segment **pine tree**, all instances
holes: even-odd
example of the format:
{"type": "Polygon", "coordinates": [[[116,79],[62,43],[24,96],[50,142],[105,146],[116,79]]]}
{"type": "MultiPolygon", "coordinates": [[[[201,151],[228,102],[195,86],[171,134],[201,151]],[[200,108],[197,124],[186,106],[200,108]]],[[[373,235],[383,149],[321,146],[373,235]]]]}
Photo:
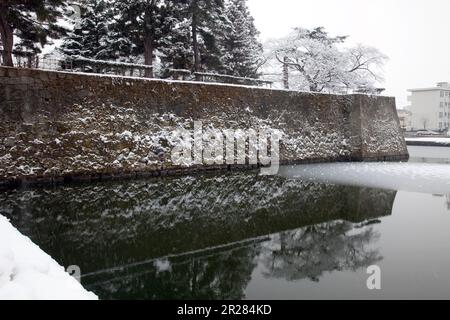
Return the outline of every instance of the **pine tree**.
{"type": "Polygon", "coordinates": [[[223,54],[223,49],[221,45],[221,40],[224,30],[225,23],[224,14],[225,5],[223,0],[191,0],[188,6],[188,10],[191,27],[191,29],[194,71],[219,71],[223,66],[222,56],[223,54]]]}
{"type": "MultiPolygon", "coordinates": [[[[117,0],[115,3],[115,9],[118,17],[115,22],[114,29],[118,34],[123,36],[117,38],[127,41],[130,45],[130,53],[136,55],[143,54],[145,65],[153,65],[153,61],[155,56],[155,51],[166,45],[173,28],[177,21],[175,17],[175,13],[178,9],[178,1],[174,0],[117,0]]],[[[153,72],[149,70],[146,74],[147,77],[153,77],[153,72]]]]}
{"type": "Polygon", "coordinates": [[[69,37],[65,38],[60,50],[63,53],[67,56],[79,56],[99,60],[107,60],[115,58],[115,53],[109,31],[108,22],[112,18],[112,13],[106,0],[92,0],[81,6],[81,18],[75,29],[69,37]]]}
{"type": "Polygon", "coordinates": [[[68,10],[67,0],[50,0],[30,1],[2,0],[0,3],[0,37],[3,48],[2,56],[3,64],[9,66],[13,66],[12,54],[14,45],[14,35],[21,41],[15,45],[17,47],[34,53],[38,53],[41,51],[38,44],[42,46],[50,42],[50,38],[56,39],[65,34],[68,30],[58,24],[58,20],[64,16],[65,10],[68,10]]]}
{"type": "Polygon", "coordinates": [[[190,26],[190,21],[184,17],[184,20],[180,21],[172,30],[170,37],[168,37],[168,43],[160,50],[162,54],[160,57],[163,65],[163,69],[176,69],[193,70],[193,52],[191,43],[190,26]]]}
{"type": "Polygon", "coordinates": [[[176,15],[177,23],[172,30],[165,47],[161,50],[163,54],[162,59],[163,64],[166,68],[181,69],[185,69],[195,71],[203,71],[220,72],[223,68],[223,47],[222,47],[225,22],[224,11],[224,0],[181,0],[176,3],[178,3],[178,9],[176,15]]]}
{"type": "Polygon", "coordinates": [[[250,14],[246,4],[246,0],[230,0],[227,2],[226,11],[227,25],[224,37],[224,46],[225,54],[224,59],[225,73],[236,76],[247,77],[257,77],[257,71],[261,62],[262,52],[262,46],[258,39],[259,33],[254,24],[254,20],[250,14]]]}

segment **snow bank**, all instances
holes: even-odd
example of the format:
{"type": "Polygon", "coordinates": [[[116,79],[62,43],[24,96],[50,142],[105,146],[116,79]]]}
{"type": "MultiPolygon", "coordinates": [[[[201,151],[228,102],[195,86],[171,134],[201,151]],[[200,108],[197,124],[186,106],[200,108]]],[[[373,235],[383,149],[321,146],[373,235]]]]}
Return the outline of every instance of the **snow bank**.
{"type": "Polygon", "coordinates": [[[0,215],[0,300],[10,299],[19,300],[93,300],[98,298],[95,294],[88,292],[55,261],[28,238],[19,233],[9,222],[6,218],[0,215]]]}
{"type": "Polygon", "coordinates": [[[427,138],[406,138],[406,141],[409,142],[429,142],[438,144],[442,144],[449,145],[450,147],[450,138],[443,138],[429,137],[427,138]]]}

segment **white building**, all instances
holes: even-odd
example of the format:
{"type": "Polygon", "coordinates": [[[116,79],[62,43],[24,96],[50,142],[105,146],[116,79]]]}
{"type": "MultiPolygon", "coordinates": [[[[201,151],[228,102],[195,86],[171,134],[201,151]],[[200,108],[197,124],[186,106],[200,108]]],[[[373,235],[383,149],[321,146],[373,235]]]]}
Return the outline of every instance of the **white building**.
{"type": "Polygon", "coordinates": [[[413,131],[423,130],[446,131],[449,129],[450,115],[450,84],[446,82],[440,82],[436,87],[413,89],[408,90],[412,94],[407,98],[410,104],[411,118],[411,125],[413,131]]]}

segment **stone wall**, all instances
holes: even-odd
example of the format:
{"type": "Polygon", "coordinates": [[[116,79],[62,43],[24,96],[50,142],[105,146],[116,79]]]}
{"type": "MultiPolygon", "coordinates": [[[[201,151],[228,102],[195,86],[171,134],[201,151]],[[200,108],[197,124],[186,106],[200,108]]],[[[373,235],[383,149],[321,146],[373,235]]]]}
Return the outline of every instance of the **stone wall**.
{"type": "Polygon", "coordinates": [[[175,128],[192,128],[194,121],[202,121],[204,126],[221,129],[249,129],[263,126],[281,130],[284,135],[280,148],[281,163],[299,163],[335,161],[393,160],[406,159],[408,154],[398,119],[393,98],[358,95],[329,95],[225,85],[128,78],[0,67],[0,185],[8,186],[34,182],[58,182],[89,179],[100,180],[128,177],[168,174],[202,170],[243,168],[240,166],[176,166],[171,163],[170,152],[173,147],[172,133],[175,128]]]}

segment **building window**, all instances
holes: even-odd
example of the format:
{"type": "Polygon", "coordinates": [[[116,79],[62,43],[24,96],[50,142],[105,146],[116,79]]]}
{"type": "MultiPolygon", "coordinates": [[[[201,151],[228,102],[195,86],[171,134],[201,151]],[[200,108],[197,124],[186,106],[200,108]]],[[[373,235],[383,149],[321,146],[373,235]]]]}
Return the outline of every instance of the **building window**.
{"type": "Polygon", "coordinates": [[[444,102],[440,102],[440,107],[443,108],[444,106],[444,102]]]}
{"type": "Polygon", "coordinates": [[[440,112],[439,114],[439,118],[443,118],[443,112],[440,112]]]}
{"type": "Polygon", "coordinates": [[[441,122],[439,122],[439,129],[442,129],[443,125],[443,123],[441,122]]]}
{"type": "Polygon", "coordinates": [[[440,94],[441,97],[444,97],[444,91],[441,91],[440,94]]]}

